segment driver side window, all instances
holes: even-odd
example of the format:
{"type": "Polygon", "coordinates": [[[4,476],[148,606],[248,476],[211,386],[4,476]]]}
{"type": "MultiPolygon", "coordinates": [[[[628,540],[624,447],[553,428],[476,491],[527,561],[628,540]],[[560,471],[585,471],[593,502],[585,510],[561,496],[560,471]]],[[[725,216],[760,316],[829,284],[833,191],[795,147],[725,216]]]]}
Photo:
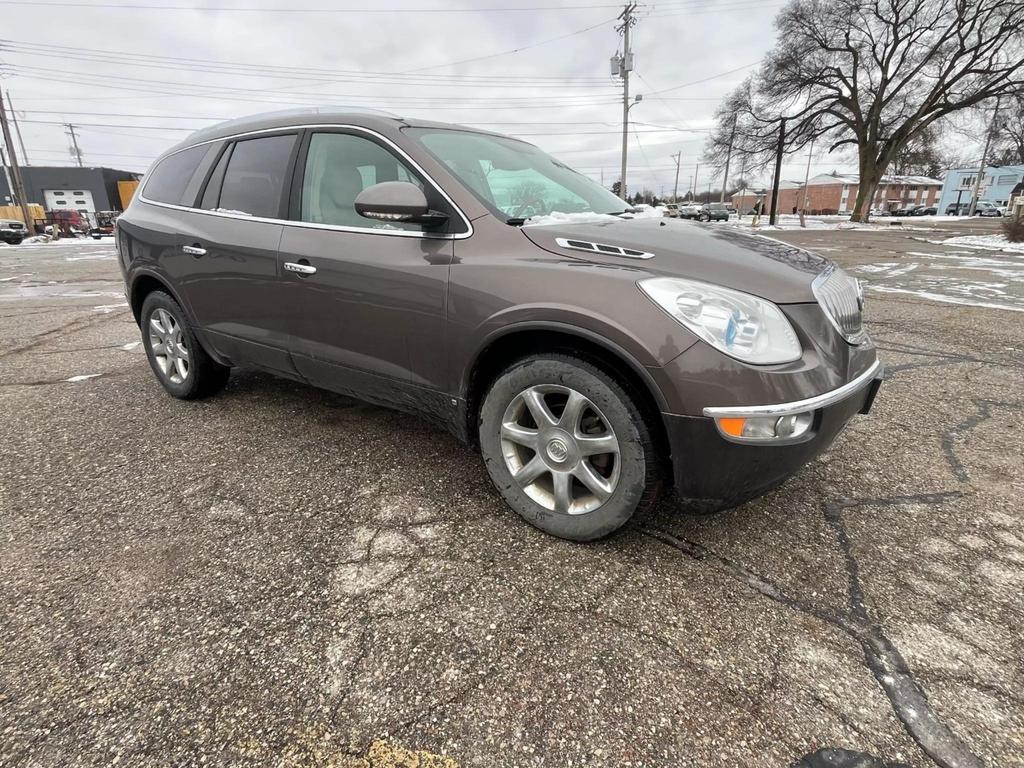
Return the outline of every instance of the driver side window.
{"type": "Polygon", "coordinates": [[[385,181],[407,181],[423,188],[423,184],[407,167],[385,148],[368,139],[350,134],[334,133],[316,133],[311,136],[305,164],[301,194],[300,221],[368,229],[383,229],[421,231],[422,225],[368,219],[357,213],[354,206],[356,197],[366,188],[385,181]]]}

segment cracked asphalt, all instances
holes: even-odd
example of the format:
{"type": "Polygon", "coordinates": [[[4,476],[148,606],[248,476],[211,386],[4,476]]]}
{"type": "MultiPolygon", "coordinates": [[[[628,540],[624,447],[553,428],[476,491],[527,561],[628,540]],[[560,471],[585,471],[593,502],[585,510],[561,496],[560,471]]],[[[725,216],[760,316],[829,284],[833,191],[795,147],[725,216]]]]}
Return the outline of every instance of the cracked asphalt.
{"type": "MultiPolygon", "coordinates": [[[[735,510],[709,517],[685,515],[666,505],[605,542],[578,546],[540,534],[504,507],[475,454],[417,420],[262,374],[236,371],[222,396],[196,403],[177,402],[159,389],[146,363],[108,242],[0,248],[0,766],[616,766],[915,767],[1024,765],[1024,439],[1024,315],[1014,309],[1021,293],[1021,254],[969,251],[986,263],[920,256],[966,253],[895,229],[882,231],[784,231],[772,236],[819,249],[869,282],[867,322],[890,372],[870,416],[857,418],[829,451],[773,494],[735,510]],[[997,301],[928,275],[1003,286],[997,301]],[[917,263],[905,272],[861,269],[863,265],[917,263]]],[[[951,230],[961,235],[990,225],[974,222],[951,230]]],[[[953,236],[938,226],[932,240],[953,236]]]]}

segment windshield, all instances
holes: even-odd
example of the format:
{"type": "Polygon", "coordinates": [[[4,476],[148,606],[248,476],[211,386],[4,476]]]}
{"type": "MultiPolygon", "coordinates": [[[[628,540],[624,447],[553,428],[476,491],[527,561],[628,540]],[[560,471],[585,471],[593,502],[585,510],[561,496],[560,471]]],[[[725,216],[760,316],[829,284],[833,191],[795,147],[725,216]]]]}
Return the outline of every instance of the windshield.
{"type": "Polygon", "coordinates": [[[514,139],[464,131],[437,129],[413,129],[407,132],[415,138],[493,212],[512,224],[530,217],[550,214],[554,212],[616,214],[626,210],[626,204],[611,192],[531,145],[514,139]]]}

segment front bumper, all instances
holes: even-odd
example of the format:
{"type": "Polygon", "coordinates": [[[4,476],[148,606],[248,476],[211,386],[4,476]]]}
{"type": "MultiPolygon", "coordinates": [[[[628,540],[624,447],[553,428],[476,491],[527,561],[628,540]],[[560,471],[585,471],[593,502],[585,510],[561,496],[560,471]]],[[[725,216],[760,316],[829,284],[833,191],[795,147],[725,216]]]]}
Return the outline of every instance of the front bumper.
{"type": "Polygon", "coordinates": [[[878,363],[865,374],[837,389],[819,396],[789,403],[750,407],[704,408],[705,416],[700,417],[663,414],[672,457],[675,494],[685,501],[694,501],[707,508],[725,508],[737,505],[763,494],[782,483],[803,466],[828,448],[854,415],[868,413],[883,379],[882,367],[878,363]],[[720,433],[713,416],[772,414],[780,416],[810,410],[814,413],[813,426],[807,434],[792,442],[761,443],[737,442],[720,433]]]}

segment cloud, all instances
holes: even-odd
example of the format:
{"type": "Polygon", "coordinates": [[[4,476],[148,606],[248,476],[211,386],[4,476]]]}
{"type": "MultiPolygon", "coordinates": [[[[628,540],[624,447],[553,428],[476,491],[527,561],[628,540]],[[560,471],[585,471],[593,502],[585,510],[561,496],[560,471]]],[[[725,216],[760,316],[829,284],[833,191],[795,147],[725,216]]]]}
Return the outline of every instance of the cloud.
{"type": "MultiPolygon", "coordinates": [[[[283,0],[155,0],[151,5],[175,6],[161,11],[134,0],[136,8],[5,6],[5,22],[19,34],[1,54],[12,75],[4,83],[12,92],[32,164],[70,164],[63,126],[51,123],[76,122],[86,163],[143,171],[154,156],[186,135],[176,128],[208,126],[213,118],[227,118],[303,104],[377,106],[399,114],[469,124],[524,137],[592,177],[610,184],[619,176],[621,109],[619,82],[609,76],[609,59],[621,42],[607,0],[566,1],[560,9],[550,0],[492,0],[492,6],[545,6],[544,10],[513,12],[426,13],[415,11],[384,13],[310,13],[299,9],[345,7],[322,0],[295,0],[292,12],[253,11],[286,6],[283,0]],[[196,65],[186,60],[245,63],[274,69],[258,73],[196,65]],[[121,56],[104,58],[70,49],[108,50],[121,56]],[[179,58],[152,66],[155,56],[179,58]],[[232,11],[209,10],[210,6],[249,9],[232,11]],[[366,73],[397,73],[391,79],[366,73]],[[491,55],[529,46],[515,54],[491,55]]],[[[630,90],[646,94],[706,78],[758,60],[775,40],[772,19],[780,5],[741,0],[700,3],[689,0],[668,0],[643,7],[633,33],[636,66],[630,90]]],[[[718,100],[745,76],[743,71],[645,99],[630,112],[635,124],[629,143],[629,187],[671,192],[675,167],[670,155],[681,151],[680,191],[686,189],[695,170],[698,189],[721,183],[706,167],[695,167],[718,100]]],[[[418,8],[480,8],[469,1],[438,0],[418,8]]],[[[795,159],[784,168],[786,177],[803,176],[803,160],[795,159]]],[[[837,159],[813,170],[847,167],[837,159]]],[[[363,0],[349,7],[370,7],[363,0]]]]}

